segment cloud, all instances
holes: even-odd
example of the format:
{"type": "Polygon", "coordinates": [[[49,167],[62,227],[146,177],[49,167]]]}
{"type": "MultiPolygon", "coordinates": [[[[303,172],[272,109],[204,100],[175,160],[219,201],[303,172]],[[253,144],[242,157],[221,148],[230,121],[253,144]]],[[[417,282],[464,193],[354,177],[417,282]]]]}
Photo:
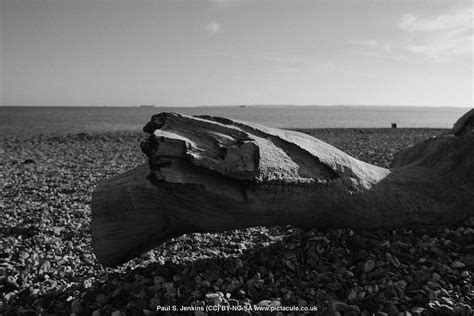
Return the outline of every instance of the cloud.
{"type": "Polygon", "coordinates": [[[221,9],[225,8],[229,5],[232,0],[209,0],[211,3],[211,8],[214,9],[221,9]]]}
{"type": "Polygon", "coordinates": [[[403,49],[407,52],[424,57],[437,62],[446,62],[455,60],[457,58],[468,56],[472,56],[473,52],[472,44],[473,38],[474,9],[458,7],[444,14],[433,17],[422,17],[411,14],[406,14],[402,16],[398,24],[398,28],[411,38],[404,44],[403,49]]]}
{"type": "Polygon", "coordinates": [[[397,45],[388,41],[379,41],[371,39],[366,40],[349,40],[349,44],[353,47],[353,50],[346,50],[361,55],[374,57],[378,57],[386,59],[400,60],[400,56],[393,55],[393,48],[397,45]]]}
{"type": "Polygon", "coordinates": [[[474,8],[458,7],[435,16],[421,16],[410,13],[402,15],[395,26],[399,33],[398,40],[386,41],[378,41],[373,39],[351,40],[348,42],[352,49],[346,49],[347,52],[353,53],[369,57],[405,62],[414,61],[419,62],[420,58],[426,61],[435,62],[467,61],[466,56],[470,61],[473,54],[473,40],[474,8]]]}
{"type": "Polygon", "coordinates": [[[345,65],[340,64],[336,64],[331,61],[319,61],[310,56],[295,54],[273,54],[260,54],[256,55],[257,58],[271,63],[277,71],[289,73],[317,73],[321,74],[336,73],[342,73],[347,75],[369,77],[373,77],[375,74],[359,69],[353,69],[345,65]]]}
{"type": "Polygon", "coordinates": [[[205,29],[207,33],[211,36],[221,33],[222,33],[222,27],[220,23],[216,22],[211,22],[207,24],[204,29],[205,29]]]}
{"type": "Polygon", "coordinates": [[[451,33],[449,34],[439,35],[426,40],[422,40],[406,45],[405,49],[412,53],[421,55],[438,62],[448,62],[453,60],[458,57],[468,56],[472,56],[473,52],[472,45],[474,38],[472,35],[456,35],[451,33]]]}
{"type": "Polygon", "coordinates": [[[418,18],[418,17],[412,14],[404,14],[400,20],[398,27],[403,30],[407,30],[410,29],[418,18]]]}
{"type": "Polygon", "coordinates": [[[472,28],[474,9],[464,8],[457,8],[446,14],[444,14],[430,18],[425,18],[410,14],[403,15],[399,23],[399,28],[403,30],[420,32],[435,31],[451,30],[468,29],[472,28]]]}
{"type": "Polygon", "coordinates": [[[375,48],[379,46],[379,43],[375,40],[350,40],[349,42],[352,46],[366,48],[375,48]]]}

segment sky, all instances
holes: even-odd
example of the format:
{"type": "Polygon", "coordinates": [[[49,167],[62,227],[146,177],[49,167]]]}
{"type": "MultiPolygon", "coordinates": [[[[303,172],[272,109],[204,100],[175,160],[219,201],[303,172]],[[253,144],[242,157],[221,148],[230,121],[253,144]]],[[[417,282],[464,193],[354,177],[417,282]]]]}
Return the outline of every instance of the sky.
{"type": "Polygon", "coordinates": [[[472,0],[397,0],[313,0],[309,1],[297,0],[188,0],[129,0],[0,0],[0,105],[87,105],[132,106],[149,103],[158,106],[247,105],[387,105],[472,107],[473,102],[473,4],[472,0]]]}

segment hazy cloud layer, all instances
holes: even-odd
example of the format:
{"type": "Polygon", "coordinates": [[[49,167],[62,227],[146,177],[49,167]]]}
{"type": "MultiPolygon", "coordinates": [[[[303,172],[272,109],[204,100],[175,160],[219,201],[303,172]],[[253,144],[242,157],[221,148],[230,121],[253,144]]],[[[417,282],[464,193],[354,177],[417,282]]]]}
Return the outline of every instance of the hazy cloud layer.
{"type": "Polygon", "coordinates": [[[349,40],[349,44],[355,53],[369,56],[402,61],[408,61],[421,58],[433,62],[448,62],[467,57],[472,56],[473,52],[472,46],[473,40],[473,8],[466,8],[458,7],[446,13],[434,16],[420,16],[409,13],[402,15],[395,27],[400,34],[400,39],[389,41],[383,41],[372,39],[359,39],[349,40]]]}
{"type": "Polygon", "coordinates": [[[349,42],[352,46],[359,47],[374,48],[378,47],[378,42],[375,40],[350,40],[349,42]]]}
{"type": "Polygon", "coordinates": [[[370,39],[372,40],[350,40],[349,43],[352,47],[357,48],[368,49],[377,50],[381,50],[386,52],[390,52],[392,48],[392,44],[391,43],[386,41],[382,42],[376,40],[370,39]]]}
{"type": "Polygon", "coordinates": [[[206,32],[211,36],[214,35],[221,33],[222,33],[222,28],[220,23],[216,22],[209,22],[205,27],[206,32]]]}
{"type": "Polygon", "coordinates": [[[227,7],[228,7],[232,0],[209,0],[211,4],[211,8],[214,9],[223,9],[227,7]]]}
{"type": "Polygon", "coordinates": [[[398,25],[399,29],[411,36],[410,41],[403,47],[406,51],[426,57],[434,61],[443,62],[450,61],[457,57],[471,55],[472,57],[473,25],[474,8],[467,8],[459,7],[447,13],[432,17],[424,17],[411,14],[406,14],[402,16],[398,25]]]}
{"type": "Polygon", "coordinates": [[[473,8],[465,8],[459,7],[448,13],[433,17],[420,17],[410,13],[402,16],[398,27],[403,30],[424,32],[427,31],[435,31],[472,29],[473,15],[473,8]]]}

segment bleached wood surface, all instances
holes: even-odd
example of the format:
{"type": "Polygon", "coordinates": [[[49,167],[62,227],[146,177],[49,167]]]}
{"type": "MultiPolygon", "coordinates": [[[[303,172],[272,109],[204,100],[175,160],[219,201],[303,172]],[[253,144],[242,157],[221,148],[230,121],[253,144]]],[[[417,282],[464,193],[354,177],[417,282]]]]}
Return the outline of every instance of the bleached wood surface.
{"type": "Polygon", "coordinates": [[[415,226],[442,226],[462,220],[474,214],[474,135],[467,126],[472,120],[473,110],[457,122],[451,134],[439,136],[402,151],[396,156],[391,169],[381,168],[358,160],[330,145],[306,134],[262,126],[257,124],[207,116],[191,117],[174,113],[163,113],[153,116],[143,129],[150,135],[141,147],[149,158],[149,162],[130,171],[105,181],[94,191],[92,203],[92,232],[94,253],[102,264],[112,266],[122,263],[158,245],[168,239],[188,232],[211,232],[263,225],[295,225],[309,227],[389,228],[415,226]]]}

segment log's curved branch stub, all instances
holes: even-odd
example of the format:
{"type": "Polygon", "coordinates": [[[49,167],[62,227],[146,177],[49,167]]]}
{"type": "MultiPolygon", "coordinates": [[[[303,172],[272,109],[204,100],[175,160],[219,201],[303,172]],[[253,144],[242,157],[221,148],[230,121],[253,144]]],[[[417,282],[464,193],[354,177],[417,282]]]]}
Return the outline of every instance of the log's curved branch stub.
{"type": "Polygon", "coordinates": [[[448,133],[435,137],[430,138],[420,143],[415,144],[396,153],[390,167],[393,168],[398,168],[417,162],[424,165],[429,165],[434,168],[437,163],[445,164],[454,160],[448,157],[452,154],[457,154],[459,160],[464,156],[471,157],[469,153],[464,153],[459,156],[460,148],[451,146],[454,144],[463,148],[466,142],[470,138],[459,138],[465,136],[474,135],[474,109],[471,109],[455,122],[452,129],[448,133]]]}
{"type": "Polygon", "coordinates": [[[466,113],[462,116],[455,122],[451,131],[451,133],[457,136],[460,136],[468,133],[472,133],[474,130],[474,109],[472,109],[466,113]]]}

